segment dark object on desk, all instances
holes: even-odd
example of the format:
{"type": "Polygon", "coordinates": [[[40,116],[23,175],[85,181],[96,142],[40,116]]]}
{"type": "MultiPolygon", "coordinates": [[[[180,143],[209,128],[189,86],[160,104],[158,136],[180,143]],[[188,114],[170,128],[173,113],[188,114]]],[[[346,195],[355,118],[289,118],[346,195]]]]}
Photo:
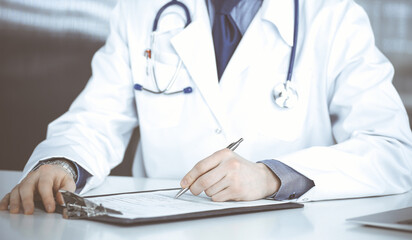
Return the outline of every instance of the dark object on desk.
{"type": "Polygon", "coordinates": [[[399,230],[412,232],[412,207],[408,207],[406,208],[389,211],[379,213],[350,219],[346,221],[363,224],[368,226],[384,228],[399,230]]]}
{"type": "Polygon", "coordinates": [[[408,219],[408,220],[398,222],[401,224],[403,224],[412,225],[412,219],[408,219]]]}

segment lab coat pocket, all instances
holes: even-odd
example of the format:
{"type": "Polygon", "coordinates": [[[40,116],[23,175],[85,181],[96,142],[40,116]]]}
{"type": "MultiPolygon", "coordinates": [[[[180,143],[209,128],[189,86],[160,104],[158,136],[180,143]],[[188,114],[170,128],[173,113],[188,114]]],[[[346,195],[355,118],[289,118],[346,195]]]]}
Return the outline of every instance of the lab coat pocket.
{"type": "MultiPolygon", "coordinates": [[[[141,125],[147,123],[146,127],[153,128],[168,128],[177,126],[181,121],[182,111],[187,97],[186,94],[179,93],[168,95],[163,93],[159,94],[155,94],[145,91],[141,91],[137,97],[137,106],[139,114],[139,121],[141,125]]],[[[152,56],[154,60],[152,64],[153,68],[149,68],[149,72],[144,76],[142,84],[144,87],[154,91],[165,91],[165,93],[169,93],[181,90],[189,85],[188,75],[183,67],[178,69],[179,60],[178,56],[172,53],[167,53],[163,52],[152,56]],[[176,80],[171,84],[174,76],[176,76],[176,80]]]]}
{"type": "Polygon", "coordinates": [[[161,128],[169,128],[177,126],[180,123],[183,109],[184,99],[185,96],[182,94],[170,95],[166,95],[162,94],[156,95],[153,94],[149,96],[145,96],[144,103],[139,106],[139,119],[141,125],[146,125],[147,128],[152,128],[156,129],[161,128]]]}
{"type": "Polygon", "coordinates": [[[180,60],[177,55],[172,53],[162,52],[163,53],[154,54],[152,55],[153,59],[152,64],[152,68],[148,70],[151,71],[148,77],[154,79],[157,83],[160,90],[164,91],[167,87],[169,90],[165,92],[171,92],[175,90],[175,85],[179,85],[179,76],[182,70],[179,66],[179,62],[180,60]],[[170,85],[174,77],[176,77],[176,84],[170,85]]]}

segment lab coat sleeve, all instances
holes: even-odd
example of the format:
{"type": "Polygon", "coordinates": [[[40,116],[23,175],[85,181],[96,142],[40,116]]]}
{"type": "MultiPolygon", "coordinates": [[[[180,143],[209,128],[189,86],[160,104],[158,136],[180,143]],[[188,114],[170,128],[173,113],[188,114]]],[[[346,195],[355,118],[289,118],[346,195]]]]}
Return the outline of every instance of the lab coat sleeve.
{"type": "Polygon", "coordinates": [[[330,146],[316,146],[276,158],[314,181],[316,186],[300,197],[298,201],[307,201],[372,196],[403,193],[410,190],[412,185],[412,138],[407,115],[401,100],[392,84],[393,67],[375,46],[373,35],[368,18],[363,9],[351,1],[342,1],[339,10],[341,16],[331,21],[336,21],[337,25],[330,49],[330,56],[327,68],[329,113],[336,145],[330,146]]]}
{"type": "Polygon", "coordinates": [[[37,146],[25,167],[23,177],[41,160],[52,158],[65,158],[75,162],[93,176],[88,179],[82,193],[101,184],[112,168],[121,162],[133,130],[138,123],[134,97],[126,30],[127,26],[124,16],[123,1],[119,1],[113,12],[110,23],[110,33],[105,45],[94,56],[92,62],[92,76],[82,92],[73,103],[68,111],[48,126],[47,138],[37,146]]]}

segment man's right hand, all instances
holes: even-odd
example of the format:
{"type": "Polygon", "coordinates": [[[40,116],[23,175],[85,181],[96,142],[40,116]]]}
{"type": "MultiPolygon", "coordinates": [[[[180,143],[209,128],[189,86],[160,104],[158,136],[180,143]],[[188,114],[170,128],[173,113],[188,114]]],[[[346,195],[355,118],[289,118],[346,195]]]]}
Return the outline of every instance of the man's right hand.
{"type": "Polygon", "coordinates": [[[20,213],[22,209],[25,215],[32,215],[34,211],[34,200],[41,199],[45,208],[45,210],[49,213],[55,212],[56,199],[58,204],[63,205],[62,195],[57,191],[61,189],[73,192],[75,191],[76,187],[74,180],[71,174],[67,172],[64,168],[58,165],[46,165],[41,166],[36,170],[28,174],[19,184],[14,187],[10,193],[6,194],[0,203],[0,210],[9,210],[10,213],[20,213]]]}

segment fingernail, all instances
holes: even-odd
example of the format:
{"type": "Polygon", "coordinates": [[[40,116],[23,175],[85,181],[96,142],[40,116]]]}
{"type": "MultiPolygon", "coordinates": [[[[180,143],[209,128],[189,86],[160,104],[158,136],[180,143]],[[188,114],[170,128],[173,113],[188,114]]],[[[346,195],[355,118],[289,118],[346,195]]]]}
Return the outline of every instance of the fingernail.
{"type": "Polygon", "coordinates": [[[183,179],[181,182],[181,186],[184,187],[187,185],[187,180],[183,179]]]}
{"type": "Polygon", "coordinates": [[[51,212],[53,207],[52,205],[47,205],[46,207],[46,211],[49,212],[51,212]]]}
{"type": "Polygon", "coordinates": [[[25,209],[24,212],[25,215],[31,215],[33,212],[34,211],[30,209],[29,211],[29,209],[25,209]]]}
{"type": "Polygon", "coordinates": [[[18,213],[19,212],[19,208],[15,207],[10,207],[10,208],[9,212],[12,213],[18,213]]]}

